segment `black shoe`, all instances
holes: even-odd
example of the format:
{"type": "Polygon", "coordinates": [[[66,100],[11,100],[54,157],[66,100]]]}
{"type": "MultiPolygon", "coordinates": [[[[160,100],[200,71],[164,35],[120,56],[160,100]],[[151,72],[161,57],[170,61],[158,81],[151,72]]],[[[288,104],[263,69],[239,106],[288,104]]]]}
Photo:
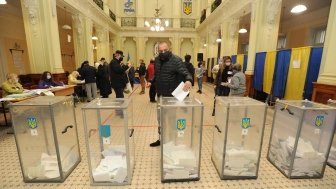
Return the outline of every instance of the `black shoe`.
{"type": "Polygon", "coordinates": [[[202,92],[203,91],[199,90],[199,93],[202,94],[202,92]]]}
{"type": "Polygon", "coordinates": [[[155,147],[160,146],[160,140],[157,140],[157,141],[150,144],[150,147],[155,147]]]}

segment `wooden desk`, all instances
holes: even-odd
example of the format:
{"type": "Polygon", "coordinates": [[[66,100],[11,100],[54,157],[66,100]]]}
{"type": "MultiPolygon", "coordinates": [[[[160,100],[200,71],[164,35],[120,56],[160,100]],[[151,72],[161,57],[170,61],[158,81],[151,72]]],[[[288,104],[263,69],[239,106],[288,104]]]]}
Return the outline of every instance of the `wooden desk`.
{"type": "Polygon", "coordinates": [[[67,86],[60,88],[56,87],[58,88],[51,88],[50,91],[54,93],[55,96],[65,96],[72,95],[74,93],[74,89],[75,85],[67,85],[67,86]]]}

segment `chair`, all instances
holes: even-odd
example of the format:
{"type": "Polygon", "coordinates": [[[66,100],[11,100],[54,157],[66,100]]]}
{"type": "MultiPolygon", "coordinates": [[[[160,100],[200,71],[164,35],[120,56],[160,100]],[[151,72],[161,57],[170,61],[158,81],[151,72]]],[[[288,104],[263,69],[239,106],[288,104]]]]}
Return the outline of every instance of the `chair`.
{"type": "MultiPolygon", "coordinates": [[[[6,113],[9,113],[9,108],[5,106],[5,102],[3,101],[1,101],[1,104],[0,111],[4,116],[5,121],[5,125],[3,126],[9,126],[9,124],[7,118],[6,113]]],[[[2,94],[3,92],[1,86],[0,88],[0,98],[2,98],[2,94]]]]}

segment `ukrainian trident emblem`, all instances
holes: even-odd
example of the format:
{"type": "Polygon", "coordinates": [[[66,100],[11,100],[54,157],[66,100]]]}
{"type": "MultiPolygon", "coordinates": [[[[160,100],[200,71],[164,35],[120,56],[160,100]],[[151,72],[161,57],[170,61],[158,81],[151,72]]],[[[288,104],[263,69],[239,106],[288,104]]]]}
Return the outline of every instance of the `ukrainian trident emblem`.
{"type": "Polygon", "coordinates": [[[316,117],[315,122],[315,126],[319,127],[323,125],[324,120],[324,116],[320,115],[316,117]]]}
{"type": "Polygon", "coordinates": [[[188,15],[192,13],[192,0],[184,0],[183,3],[183,14],[184,12],[187,16],[188,15]]]}
{"type": "Polygon", "coordinates": [[[28,123],[28,127],[32,129],[36,129],[37,127],[37,119],[34,117],[28,117],[27,119],[28,123]]]}
{"type": "Polygon", "coordinates": [[[182,131],[186,129],[186,119],[178,119],[177,122],[176,126],[177,130],[182,131]]]}
{"type": "Polygon", "coordinates": [[[250,118],[242,118],[242,123],[241,127],[244,129],[246,129],[250,127],[251,127],[250,122],[250,118]]]}

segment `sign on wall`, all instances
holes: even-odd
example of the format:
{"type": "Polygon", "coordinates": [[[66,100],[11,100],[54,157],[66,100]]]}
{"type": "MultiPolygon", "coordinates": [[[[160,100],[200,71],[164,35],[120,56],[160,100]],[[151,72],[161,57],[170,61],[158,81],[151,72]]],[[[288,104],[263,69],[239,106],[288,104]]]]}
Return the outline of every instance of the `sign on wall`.
{"type": "Polygon", "coordinates": [[[182,5],[183,13],[186,15],[190,15],[192,12],[192,0],[182,0],[182,5]]]}
{"type": "Polygon", "coordinates": [[[124,13],[128,15],[134,15],[135,11],[134,6],[135,8],[135,0],[125,0],[124,7],[124,13]]]}

